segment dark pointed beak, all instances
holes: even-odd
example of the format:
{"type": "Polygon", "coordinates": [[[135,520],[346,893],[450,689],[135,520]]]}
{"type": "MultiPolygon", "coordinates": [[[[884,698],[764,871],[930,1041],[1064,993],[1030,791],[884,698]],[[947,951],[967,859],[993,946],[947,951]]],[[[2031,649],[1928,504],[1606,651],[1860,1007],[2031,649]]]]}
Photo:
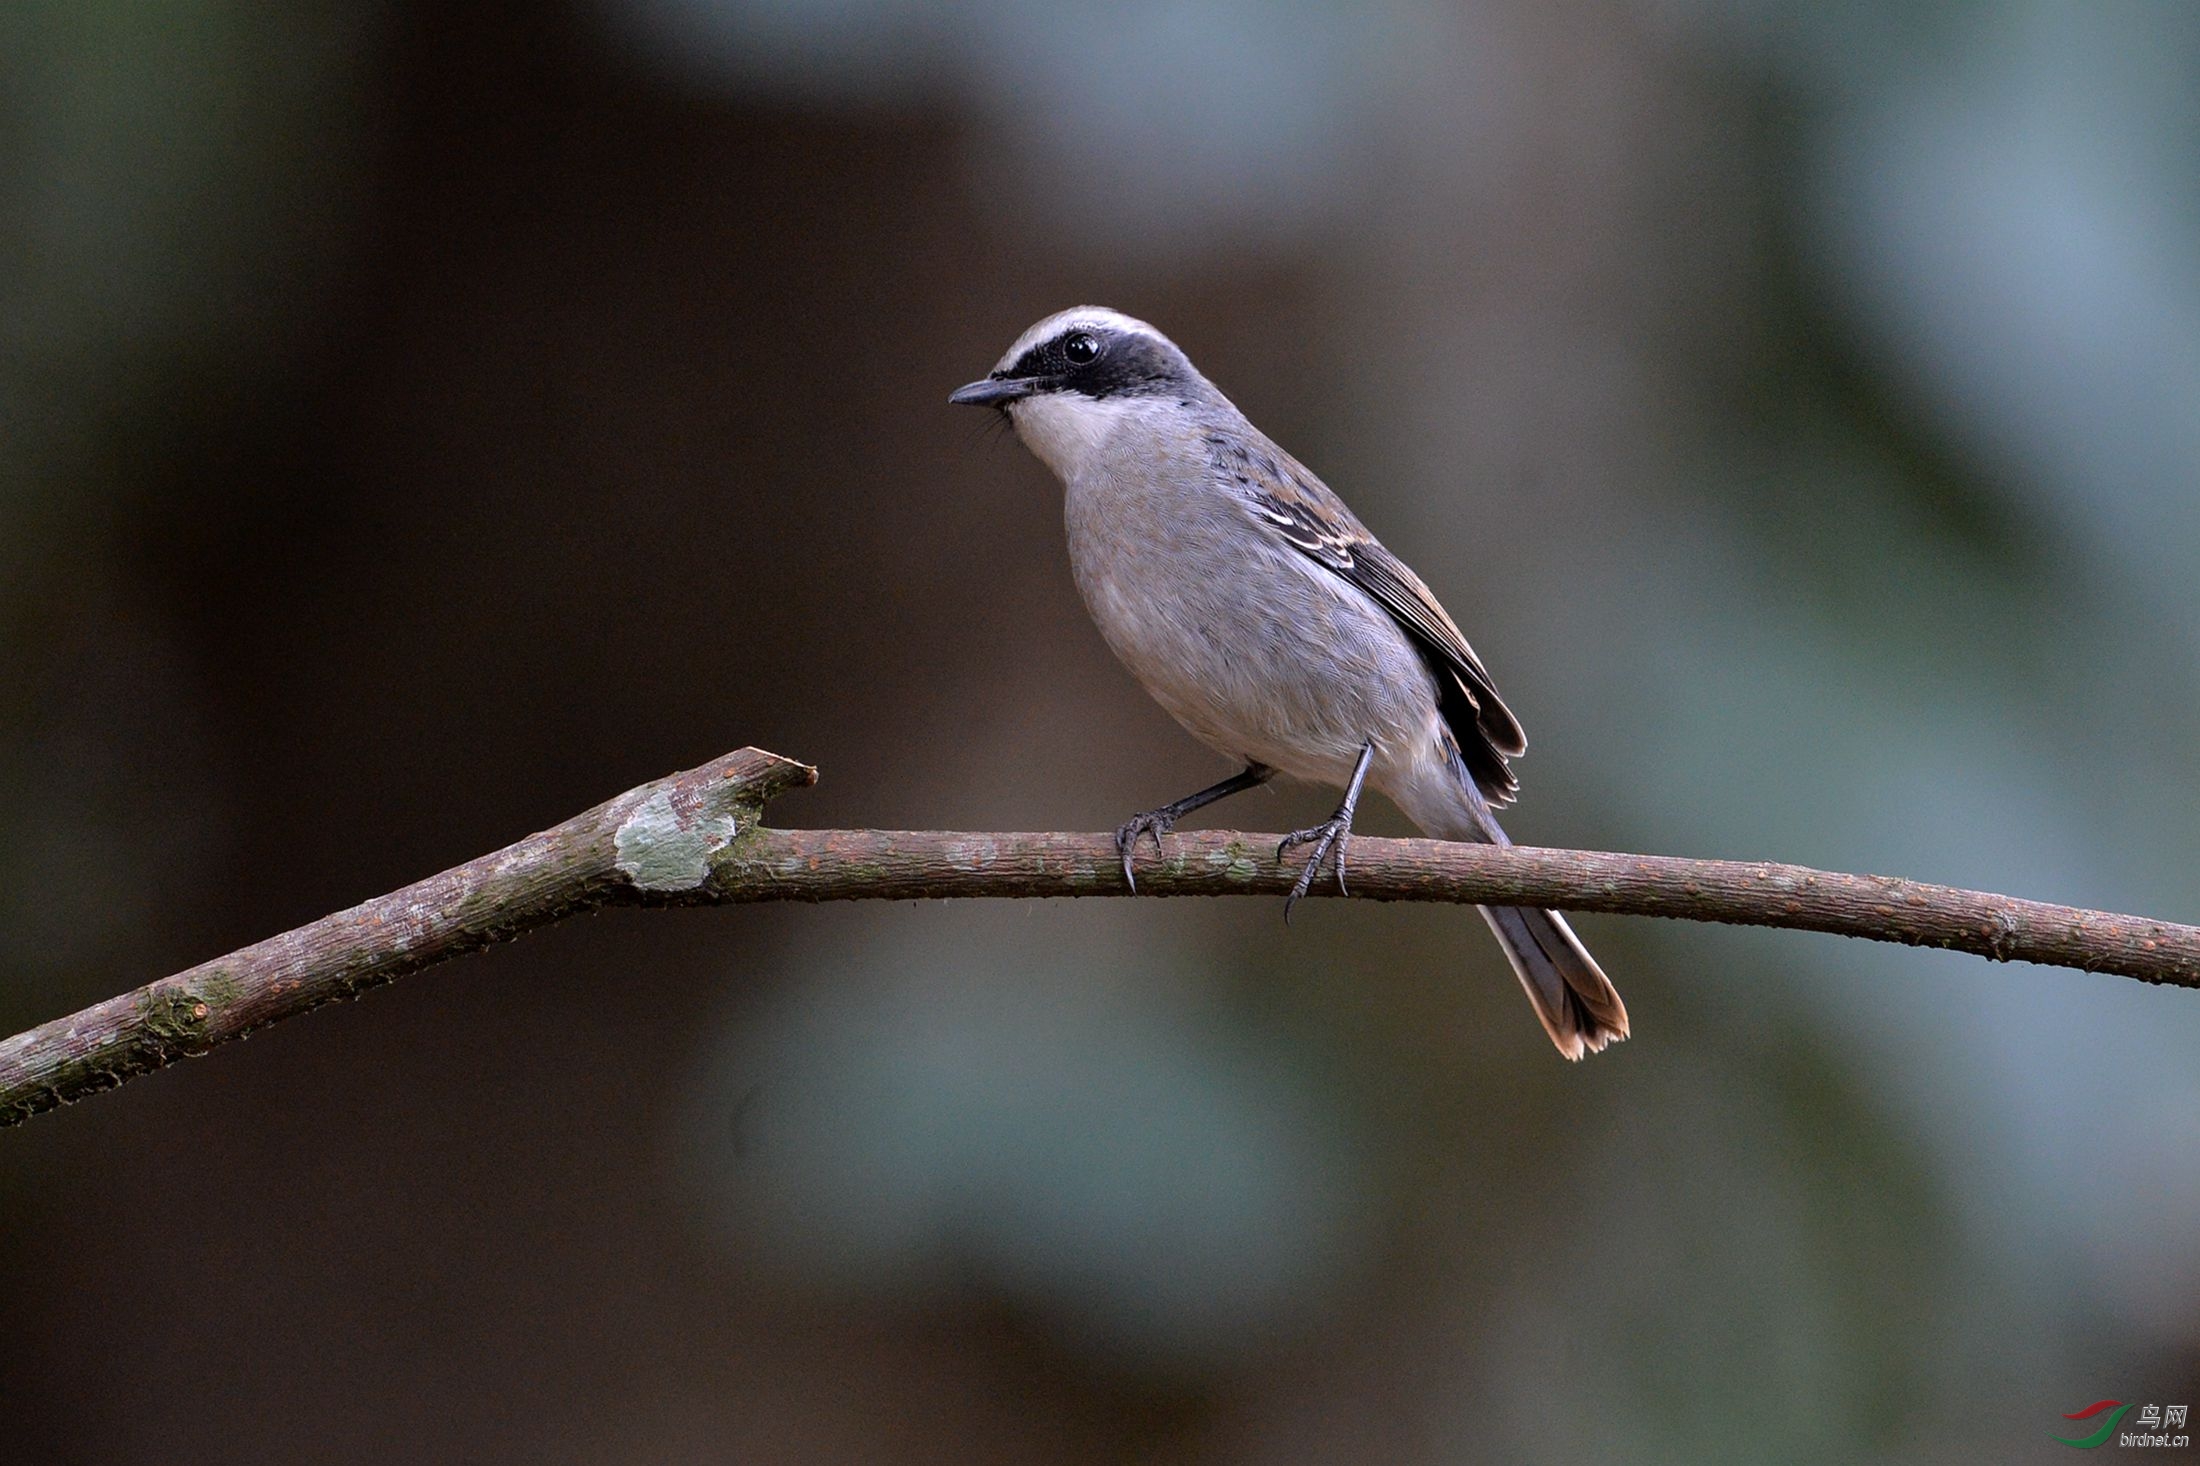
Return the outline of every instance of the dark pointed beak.
{"type": "Polygon", "coordinates": [[[1031,395],[1039,385],[1031,379],[1013,378],[987,378],[964,386],[952,393],[947,401],[954,405],[973,405],[1002,407],[1031,395]]]}

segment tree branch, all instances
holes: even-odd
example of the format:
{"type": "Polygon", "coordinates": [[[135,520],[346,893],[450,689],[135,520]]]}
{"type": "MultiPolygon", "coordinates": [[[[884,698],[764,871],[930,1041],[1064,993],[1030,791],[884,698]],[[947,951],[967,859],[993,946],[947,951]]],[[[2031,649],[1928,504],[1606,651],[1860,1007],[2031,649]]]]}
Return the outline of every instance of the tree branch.
{"type": "MultiPolygon", "coordinates": [[[[9,1125],[238,1038],[266,1025],[583,911],[611,905],[682,905],[794,900],[1113,896],[1127,895],[1112,835],[770,829],[760,823],[766,800],[816,781],[815,769],[753,748],[637,788],[549,830],[419,882],[0,1042],[0,1125],[9,1125]]],[[[1788,865],[1355,837],[1349,850],[1351,894],[1367,899],[1527,905],[1819,931],[2130,976],[2144,981],[2200,989],[2200,928],[1878,876],[1829,873],[1788,865]]],[[[1294,871],[1275,861],[1276,836],[1200,832],[1167,837],[1162,856],[1140,858],[1141,896],[1283,894],[1294,871]]]]}

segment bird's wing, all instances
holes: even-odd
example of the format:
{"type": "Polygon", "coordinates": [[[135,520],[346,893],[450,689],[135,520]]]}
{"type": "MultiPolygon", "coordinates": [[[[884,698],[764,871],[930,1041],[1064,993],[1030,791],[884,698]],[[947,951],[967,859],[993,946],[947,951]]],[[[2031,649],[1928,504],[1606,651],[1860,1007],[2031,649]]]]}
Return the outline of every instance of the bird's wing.
{"type": "Polygon", "coordinates": [[[1525,736],[1475,651],[1425,583],[1372,535],[1321,480],[1272,444],[1218,435],[1208,440],[1219,468],[1263,524],[1302,553],[1367,594],[1408,634],[1438,679],[1441,711],[1476,782],[1493,802],[1505,803],[1518,789],[1505,757],[1525,752],[1525,736]]]}

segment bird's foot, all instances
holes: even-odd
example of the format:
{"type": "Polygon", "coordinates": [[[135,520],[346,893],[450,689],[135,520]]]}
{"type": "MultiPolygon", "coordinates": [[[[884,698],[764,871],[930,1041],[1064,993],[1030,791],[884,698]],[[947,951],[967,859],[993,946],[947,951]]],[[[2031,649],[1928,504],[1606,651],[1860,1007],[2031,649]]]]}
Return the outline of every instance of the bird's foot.
{"type": "Polygon", "coordinates": [[[1295,846],[1309,843],[1315,847],[1287,896],[1284,914],[1288,924],[1292,905],[1299,899],[1309,893],[1325,861],[1332,862],[1339,894],[1349,894],[1345,882],[1347,845],[1350,837],[1352,818],[1350,809],[1343,809],[1323,824],[1286,835],[1277,847],[1277,860],[1280,865],[1286,853],[1295,846]]]}
{"type": "Polygon", "coordinates": [[[1161,836],[1170,831],[1178,815],[1174,808],[1164,807],[1135,815],[1117,829],[1116,842],[1126,883],[1132,894],[1136,893],[1133,860],[1139,840],[1151,836],[1158,858],[1162,851],[1161,836]]]}

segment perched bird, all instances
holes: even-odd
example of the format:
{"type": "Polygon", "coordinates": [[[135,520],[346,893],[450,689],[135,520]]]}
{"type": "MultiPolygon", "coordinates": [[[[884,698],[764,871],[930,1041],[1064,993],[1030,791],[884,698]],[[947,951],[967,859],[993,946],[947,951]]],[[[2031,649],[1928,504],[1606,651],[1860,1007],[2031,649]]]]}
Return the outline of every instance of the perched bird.
{"type": "MultiPolygon", "coordinates": [[[[1518,787],[1506,759],[1526,749],[1521,729],[1463,634],[1417,575],[1379,543],[1323,481],[1268,439],[1155,327],[1106,308],[1080,307],[1047,317],[1022,334],[987,377],[953,392],[950,403],[996,408],[1065,487],[1068,543],[1076,583],[1106,642],[1148,692],[1193,735],[1244,768],[1232,778],[1126,821],[1116,835],[1127,882],[1140,839],[1159,839],[1183,815],[1281,775],[1344,789],[1332,819],[1286,837],[1276,853],[1313,846],[1284,909],[1310,889],[1326,860],[1343,889],[1350,827],[1363,785],[1382,791],[1431,837],[1508,844],[1491,811],[1510,802],[1518,787]]],[[[1620,996],[1562,918],[1550,910],[1481,907],[1559,1053],[1574,1060],[1629,1033],[1620,996]]]]}

